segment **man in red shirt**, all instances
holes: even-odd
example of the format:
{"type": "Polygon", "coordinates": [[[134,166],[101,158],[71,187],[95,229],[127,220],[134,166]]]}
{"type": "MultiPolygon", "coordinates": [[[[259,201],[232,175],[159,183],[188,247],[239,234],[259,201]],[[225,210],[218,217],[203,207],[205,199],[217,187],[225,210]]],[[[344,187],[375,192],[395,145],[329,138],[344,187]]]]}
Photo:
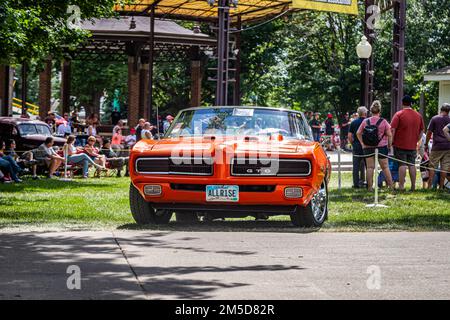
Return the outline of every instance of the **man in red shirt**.
{"type": "Polygon", "coordinates": [[[415,191],[416,173],[415,163],[417,155],[417,150],[418,142],[421,141],[424,130],[424,124],[422,116],[411,107],[413,101],[410,96],[405,96],[402,101],[403,109],[394,115],[391,125],[393,137],[394,157],[399,160],[399,190],[405,190],[406,170],[408,167],[411,181],[411,190],[415,191]]]}

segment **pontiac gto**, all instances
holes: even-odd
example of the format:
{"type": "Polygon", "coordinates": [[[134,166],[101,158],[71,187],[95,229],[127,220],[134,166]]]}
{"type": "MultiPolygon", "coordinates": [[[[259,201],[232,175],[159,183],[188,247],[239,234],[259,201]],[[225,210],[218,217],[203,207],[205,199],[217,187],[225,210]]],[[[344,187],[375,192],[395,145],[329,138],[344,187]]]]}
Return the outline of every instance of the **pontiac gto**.
{"type": "Polygon", "coordinates": [[[203,107],[186,109],[180,112],[165,135],[161,140],[142,140],[136,144],[130,155],[130,205],[132,214],[137,224],[167,224],[175,212],[177,222],[196,222],[201,217],[210,219],[253,216],[257,218],[266,218],[276,215],[289,215],[293,224],[299,227],[320,227],[328,216],[328,186],[331,170],[330,162],[320,144],[313,142],[311,131],[302,113],[287,109],[260,107],[203,107]]]}

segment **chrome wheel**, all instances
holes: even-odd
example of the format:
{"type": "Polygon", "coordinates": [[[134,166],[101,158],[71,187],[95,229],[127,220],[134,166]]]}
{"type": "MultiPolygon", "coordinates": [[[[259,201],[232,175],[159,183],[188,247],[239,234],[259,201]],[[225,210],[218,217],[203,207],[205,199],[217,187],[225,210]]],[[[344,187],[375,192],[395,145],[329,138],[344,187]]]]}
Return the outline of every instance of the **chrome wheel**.
{"type": "Polygon", "coordinates": [[[315,219],[318,223],[322,223],[324,220],[326,216],[327,210],[327,195],[327,188],[325,182],[314,196],[311,201],[311,208],[315,219]]]}

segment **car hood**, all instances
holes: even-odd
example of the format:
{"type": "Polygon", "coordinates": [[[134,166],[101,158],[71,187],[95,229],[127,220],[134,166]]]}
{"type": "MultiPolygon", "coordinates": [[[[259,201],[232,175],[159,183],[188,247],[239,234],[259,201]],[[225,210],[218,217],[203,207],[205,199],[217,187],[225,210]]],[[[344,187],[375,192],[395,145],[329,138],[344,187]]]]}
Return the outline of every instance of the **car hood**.
{"type": "Polygon", "coordinates": [[[153,141],[147,140],[138,142],[133,150],[137,152],[148,153],[154,155],[163,155],[168,156],[179,150],[181,154],[189,154],[189,152],[196,154],[213,154],[224,149],[235,154],[255,154],[259,155],[268,154],[284,154],[288,155],[303,154],[312,154],[318,143],[304,140],[290,139],[272,139],[264,137],[247,137],[238,139],[234,137],[230,138],[218,138],[214,139],[208,138],[182,138],[164,139],[157,141],[153,141]]]}

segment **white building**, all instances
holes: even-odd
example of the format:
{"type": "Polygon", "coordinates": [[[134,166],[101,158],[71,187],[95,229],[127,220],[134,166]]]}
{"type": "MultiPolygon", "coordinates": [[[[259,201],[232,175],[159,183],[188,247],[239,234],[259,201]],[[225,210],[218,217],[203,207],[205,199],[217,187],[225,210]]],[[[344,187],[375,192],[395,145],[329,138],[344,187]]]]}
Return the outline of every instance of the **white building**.
{"type": "Polygon", "coordinates": [[[445,103],[450,103],[450,66],[425,74],[424,79],[426,81],[434,81],[439,82],[439,106],[443,106],[441,105],[445,103]]]}

